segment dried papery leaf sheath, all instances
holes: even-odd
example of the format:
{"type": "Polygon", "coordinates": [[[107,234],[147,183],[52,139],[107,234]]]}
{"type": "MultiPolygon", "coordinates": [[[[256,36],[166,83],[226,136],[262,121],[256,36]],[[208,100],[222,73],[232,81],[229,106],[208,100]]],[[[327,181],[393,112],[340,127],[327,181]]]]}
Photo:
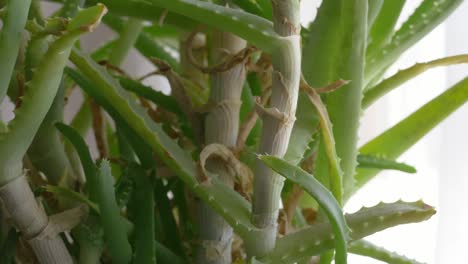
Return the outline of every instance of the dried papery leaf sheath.
{"type": "MultiPolygon", "coordinates": [[[[204,135],[206,145],[214,143],[218,143],[230,148],[234,148],[237,140],[239,128],[239,115],[241,103],[241,95],[246,75],[245,63],[246,58],[226,71],[211,73],[211,88],[209,102],[212,106],[205,118],[204,135]]],[[[205,203],[200,203],[197,210],[201,244],[197,253],[197,263],[231,263],[231,246],[233,233],[232,229],[226,221],[205,203]]],[[[246,47],[246,42],[242,39],[232,34],[218,31],[214,31],[212,35],[212,55],[213,61],[217,64],[223,61],[227,56],[236,54],[246,47]]],[[[229,187],[233,188],[236,175],[232,175],[232,170],[228,170],[222,160],[214,158],[209,161],[207,165],[207,170],[217,175],[221,181],[229,187]]]]}
{"type": "MultiPolygon", "coordinates": [[[[274,71],[272,75],[272,92],[270,106],[262,111],[263,127],[258,153],[283,157],[286,153],[295,118],[299,88],[301,60],[299,12],[299,1],[295,0],[272,0],[274,26],[275,30],[286,42],[271,54],[274,71]]],[[[276,230],[280,196],[284,179],[269,168],[261,161],[257,161],[254,180],[254,189],[252,211],[252,223],[262,231],[262,236],[254,245],[247,244],[247,252],[252,256],[261,256],[266,254],[274,248],[276,237],[276,230]]]]}

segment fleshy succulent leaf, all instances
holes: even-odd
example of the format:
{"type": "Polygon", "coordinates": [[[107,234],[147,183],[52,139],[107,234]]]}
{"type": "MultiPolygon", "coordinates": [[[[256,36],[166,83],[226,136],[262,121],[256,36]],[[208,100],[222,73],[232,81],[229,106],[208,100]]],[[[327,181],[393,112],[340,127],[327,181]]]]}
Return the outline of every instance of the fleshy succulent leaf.
{"type": "Polygon", "coordinates": [[[133,259],[134,263],[143,263],[154,264],[156,263],[155,228],[155,208],[153,175],[148,175],[144,169],[137,165],[133,165],[130,169],[135,181],[135,187],[137,191],[134,192],[133,203],[135,231],[135,255],[133,259]]]}
{"type": "Polygon", "coordinates": [[[367,19],[368,28],[371,28],[375,21],[377,17],[381,11],[384,4],[385,0],[368,0],[368,21],[367,19]]]}
{"type": "MultiPolygon", "coordinates": [[[[347,224],[351,229],[350,237],[352,241],[357,240],[388,228],[399,225],[424,221],[435,215],[435,209],[420,201],[410,203],[398,201],[390,204],[381,203],[371,208],[364,208],[354,213],[345,216],[347,224]]],[[[275,248],[270,255],[259,260],[266,263],[293,263],[307,256],[317,255],[333,248],[334,244],[334,239],[331,228],[330,223],[318,223],[304,229],[278,239],[277,244],[275,248]]]]}
{"type": "Polygon", "coordinates": [[[86,178],[86,185],[88,190],[90,201],[97,203],[98,200],[96,196],[97,192],[97,168],[92,158],[88,148],[85,141],[77,131],[71,127],[62,123],[56,123],[55,125],[58,130],[63,134],[65,138],[69,140],[74,147],[80,158],[81,162],[86,178]]]}
{"type": "Polygon", "coordinates": [[[131,129],[148,144],[168,167],[183,180],[186,185],[194,191],[194,193],[211,206],[221,215],[222,215],[238,234],[245,239],[255,239],[255,228],[250,222],[250,204],[243,197],[215,179],[211,179],[211,184],[202,184],[198,182],[197,177],[198,174],[196,165],[189,153],[181,149],[168,135],[164,133],[160,125],[153,122],[143,108],[135,103],[121,87],[117,80],[113,79],[103,67],[98,65],[88,57],[82,54],[78,50],[73,50],[70,58],[75,65],[82,71],[82,73],[94,83],[95,92],[107,101],[108,105],[114,107],[121,119],[126,122],[131,129]]]}
{"type": "Polygon", "coordinates": [[[61,82],[63,70],[66,65],[72,47],[79,36],[92,30],[98,23],[107,10],[103,4],[81,10],[76,17],[69,22],[67,30],[62,36],[52,43],[37,68],[29,85],[29,89],[23,99],[22,107],[16,112],[15,119],[9,125],[9,132],[2,135],[0,151],[0,156],[4,158],[4,162],[11,162],[16,163],[22,159],[33,139],[42,121],[46,115],[53,101],[61,82]]]}
{"type": "Polygon", "coordinates": [[[314,106],[319,117],[320,121],[320,126],[322,138],[322,142],[324,147],[328,162],[329,180],[331,190],[334,196],[341,205],[342,202],[343,190],[342,186],[343,182],[343,172],[340,165],[340,160],[337,154],[336,146],[334,136],[333,137],[332,125],[326,108],[317,92],[311,89],[307,91],[310,100],[314,106]]]}
{"type": "Polygon", "coordinates": [[[115,198],[114,183],[114,179],[111,173],[111,169],[108,161],[103,159],[99,167],[97,179],[98,184],[97,189],[98,193],[96,195],[101,214],[100,215],[100,219],[104,232],[104,238],[114,263],[129,263],[132,257],[132,250],[126,234],[127,228],[123,218],[120,214],[120,209],[115,198]]]}
{"type": "MultiPolygon", "coordinates": [[[[304,44],[303,74],[307,82],[313,87],[323,87],[339,79],[351,80],[351,82],[334,92],[327,95],[327,110],[333,127],[333,132],[336,144],[337,155],[341,159],[340,164],[343,171],[343,185],[344,193],[349,192],[352,188],[356,165],[358,130],[360,117],[364,67],[367,30],[367,0],[330,0],[323,2],[319,9],[317,17],[310,27],[308,42],[304,44]]],[[[328,179],[327,163],[319,162],[314,175],[320,179],[328,179]]],[[[318,160],[325,160],[320,156],[327,156],[323,148],[319,148],[318,155],[318,160]]]]}
{"type": "MultiPolygon", "coordinates": [[[[387,44],[391,39],[391,38],[394,33],[396,24],[400,15],[406,0],[384,0],[383,6],[381,8],[373,24],[369,24],[370,30],[368,39],[369,43],[367,49],[367,56],[373,56],[382,46],[387,44]]],[[[373,0],[368,1],[373,3],[373,0]]]]}
{"type": "Polygon", "coordinates": [[[358,255],[369,257],[386,263],[399,264],[423,264],[415,260],[410,259],[402,255],[389,251],[384,248],[374,245],[374,244],[364,240],[359,240],[354,242],[350,243],[349,248],[349,252],[358,255]]]}
{"type": "Polygon", "coordinates": [[[301,92],[300,91],[298,99],[298,108],[296,114],[296,121],[295,121],[287,151],[284,159],[294,164],[298,164],[303,160],[304,156],[307,151],[309,146],[313,139],[313,135],[317,133],[319,124],[319,119],[315,111],[311,110],[315,108],[305,93],[301,92]]]}
{"type": "Polygon", "coordinates": [[[366,74],[365,75],[366,81],[371,80],[379,74],[398,59],[400,55],[429,33],[454,11],[463,1],[461,0],[424,0],[408,19],[392,37],[389,43],[381,47],[376,48],[375,55],[367,57],[366,70],[366,74]]]}
{"type": "Polygon", "coordinates": [[[357,156],[358,164],[358,168],[363,169],[369,168],[371,169],[392,170],[396,170],[409,173],[415,173],[418,171],[414,167],[404,163],[393,161],[395,160],[390,160],[374,155],[365,155],[361,154],[357,156]]]}
{"type": "MultiPolygon", "coordinates": [[[[360,153],[367,154],[378,155],[390,160],[395,160],[428,133],[436,126],[452,113],[468,101],[468,77],[455,85],[423,106],[400,122],[380,135],[370,141],[360,148],[360,153]]],[[[359,169],[355,177],[356,180],[354,192],[357,190],[379,173],[380,169],[359,169]]]]}
{"type": "Polygon", "coordinates": [[[6,11],[2,20],[3,24],[0,33],[0,101],[3,101],[8,89],[12,74],[15,66],[16,60],[20,47],[21,37],[21,33],[25,27],[31,2],[31,0],[17,1],[19,0],[9,0],[7,3],[6,11]]]}
{"type": "Polygon", "coordinates": [[[271,22],[261,17],[247,13],[241,10],[222,6],[198,0],[177,0],[173,1],[157,0],[150,0],[149,2],[155,5],[175,13],[186,16],[192,19],[227,32],[233,33],[243,38],[258,47],[265,50],[270,51],[283,39],[273,30],[273,26],[271,22]]]}
{"type": "MultiPolygon", "coordinates": [[[[161,44],[153,40],[153,38],[146,33],[142,32],[139,35],[137,40],[135,44],[135,48],[144,56],[148,58],[153,58],[153,57],[161,59],[167,62],[174,70],[179,71],[179,65],[177,61],[174,56],[167,52],[161,44]]],[[[122,32],[124,29],[124,21],[118,17],[112,14],[110,14],[103,18],[104,23],[112,29],[117,32],[122,32]]]]}
{"type": "Polygon", "coordinates": [[[418,63],[406,69],[401,70],[394,75],[384,80],[378,84],[364,92],[364,97],[362,103],[362,107],[365,109],[371,105],[380,98],[389,92],[398,87],[404,83],[414,78],[428,70],[437,67],[468,63],[468,55],[457,55],[434,60],[423,63],[418,63]]]}

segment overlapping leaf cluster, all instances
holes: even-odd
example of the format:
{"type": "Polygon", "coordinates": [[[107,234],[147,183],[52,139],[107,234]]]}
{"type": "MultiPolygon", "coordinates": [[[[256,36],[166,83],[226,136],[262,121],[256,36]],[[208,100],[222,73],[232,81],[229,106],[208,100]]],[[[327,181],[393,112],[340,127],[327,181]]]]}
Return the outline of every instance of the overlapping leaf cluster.
{"type": "MultiPolygon", "coordinates": [[[[368,256],[390,263],[418,263],[399,255],[394,254],[361,239],[374,233],[397,225],[428,220],[436,211],[422,202],[396,202],[363,209],[346,215],[342,208],[350,197],[383,170],[398,170],[415,174],[416,168],[397,161],[398,157],[468,100],[468,79],[464,79],[374,139],[359,148],[357,140],[361,112],[389,92],[430,68],[468,62],[467,55],[453,56],[415,65],[383,80],[384,73],[401,55],[449,16],[462,0],[424,0],[400,28],[395,28],[406,0],[324,0],[314,21],[301,29],[302,45],[294,45],[299,35],[284,36],[276,25],[282,16],[298,17],[299,7],[297,0],[245,0],[221,1],[184,0],[101,0],[57,0],[60,10],[45,19],[40,12],[41,1],[10,0],[0,1],[2,26],[0,34],[0,98],[7,96],[16,104],[15,120],[6,125],[2,123],[0,138],[0,188],[22,175],[22,169],[27,168],[31,186],[50,215],[85,203],[90,209],[84,221],[69,230],[71,239],[67,240],[69,253],[81,263],[191,263],[199,243],[196,205],[202,201],[224,218],[238,236],[231,245],[233,260],[242,263],[307,263],[316,255],[326,264],[334,257],[337,264],[347,263],[347,252],[368,256]],[[200,153],[207,147],[202,134],[205,114],[215,107],[230,107],[209,100],[210,83],[209,66],[216,65],[210,57],[214,30],[232,33],[248,41],[245,53],[226,54],[225,69],[242,63],[248,72],[242,93],[239,120],[241,124],[237,146],[223,149],[217,156],[200,162],[200,153]],[[254,192],[280,192],[283,205],[277,227],[259,227],[254,220],[251,200],[255,161],[285,178],[285,186],[266,186],[254,192]],[[294,122],[285,157],[258,153],[265,141],[260,137],[265,118],[294,122]],[[272,106],[275,95],[271,81],[284,82],[284,67],[302,68],[300,87],[289,87],[298,95],[296,115],[292,117],[272,106]],[[97,25],[106,8],[110,10],[102,22],[116,33],[116,38],[87,53],[74,41],[97,25]],[[154,66],[154,70],[143,76],[129,76],[121,65],[133,47],[154,66]],[[62,122],[67,97],[77,89],[85,99],[70,123],[62,122]],[[216,163],[233,175],[234,188],[225,185],[216,173],[207,173],[204,161],[216,163]],[[173,91],[167,95],[144,81],[154,75],[166,76],[173,91]],[[278,13],[278,6],[287,6],[288,14],[278,13]],[[97,147],[84,141],[88,135],[95,140],[97,147]]],[[[28,249],[14,247],[24,239],[1,218],[0,253],[2,264],[29,255],[28,249]]],[[[224,250],[212,245],[201,245],[212,250],[224,250]]],[[[211,263],[227,263],[214,257],[211,263]]]]}

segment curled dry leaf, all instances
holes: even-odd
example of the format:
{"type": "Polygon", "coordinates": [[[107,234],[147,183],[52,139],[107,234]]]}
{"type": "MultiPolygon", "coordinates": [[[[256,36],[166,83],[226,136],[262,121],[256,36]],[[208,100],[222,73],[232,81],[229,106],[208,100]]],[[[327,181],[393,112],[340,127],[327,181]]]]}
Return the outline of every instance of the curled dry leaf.
{"type": "Polygon", "coordinates": [[[223,145],[219,144],[210,144],[204,148],[200,154],[199,169],[200,167],[199,178],[202,184],[211,184],[210,178],[216,175],[206,169],[206,165],[209,159],[213,158],[217,158],[222,160],[229,174],[233,179],[239,188],[240,193],[246,196],[251,193],[252,189],[252,184],[253,174],[249,167],[248,167],[240,161],[237,158],[231,150],[223,145]]]}

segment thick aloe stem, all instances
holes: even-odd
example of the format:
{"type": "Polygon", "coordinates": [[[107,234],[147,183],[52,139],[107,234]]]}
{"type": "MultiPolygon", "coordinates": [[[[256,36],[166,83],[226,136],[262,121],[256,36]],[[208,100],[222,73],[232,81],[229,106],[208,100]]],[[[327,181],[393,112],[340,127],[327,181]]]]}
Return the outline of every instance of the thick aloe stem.
{"type": "MultiPolygon", "coordinates": [[[[237,139],[239,127],[239,116],[241,103],[240,99],[244,82],[246,75],[245,64],[242,62],[223,72],[216,72],[211,74],[211,83],[210,104],[213,105],[205,120],[205,144],[219,143],[231,148],[235,146],[237,139]]],[[[201,243],[197,253],[197,263],[231,263],[231,247],[233,232],[229,224],[208,205],[201,202],[198,207],[198,218],[200,229],[200,237],[201,243]]],[[[232,54],[236,54],[246,47],[246,42],[242,39],[232,34],[218,31],[215,31],[213,35],[213,59],[221,62],[227,51],[232,54]]],[[[221,181],[233,189],[234,183],[234,175],[228,171],[220,159],[207,163],[207,170],[212,171],[219,175],[221,181]]]]}
{"type": "MultiPolygon", "coordinates": [[[[299,0],[272,0],[275,31],[285,39],[284,44],[272,52],[272,59],[274,70],[272,77],[272,92],[270,108],[262,110],[263,126],[259,153],[281,157],[285,155],[295,119],[301,69],[301,59],[299,13],[299,0]]],[[[263,231],[262,236],[253,245],[246,245],[251,256],[261,256],[271,251],[275,245],[279,202],[284,179],[269,168],[262,161],[257,161],[254,182],[252,221],[255,226],[263,231]]]]}
{"type": "MultiPolygon", "coordinates": [[[[38,205],[25,176],[16,175],[11,177],[16,178],[0,188],[0,196],[7,211],[10,212],[10,217],[34,251],[39,262],[43,264],[72,264],[73,261],[62,239],[58,236],[49,238],[46,232],[49,221],[44,209],[38,205]]],[[[21,170],[16,172],[22,173],[21,170]]]]}

